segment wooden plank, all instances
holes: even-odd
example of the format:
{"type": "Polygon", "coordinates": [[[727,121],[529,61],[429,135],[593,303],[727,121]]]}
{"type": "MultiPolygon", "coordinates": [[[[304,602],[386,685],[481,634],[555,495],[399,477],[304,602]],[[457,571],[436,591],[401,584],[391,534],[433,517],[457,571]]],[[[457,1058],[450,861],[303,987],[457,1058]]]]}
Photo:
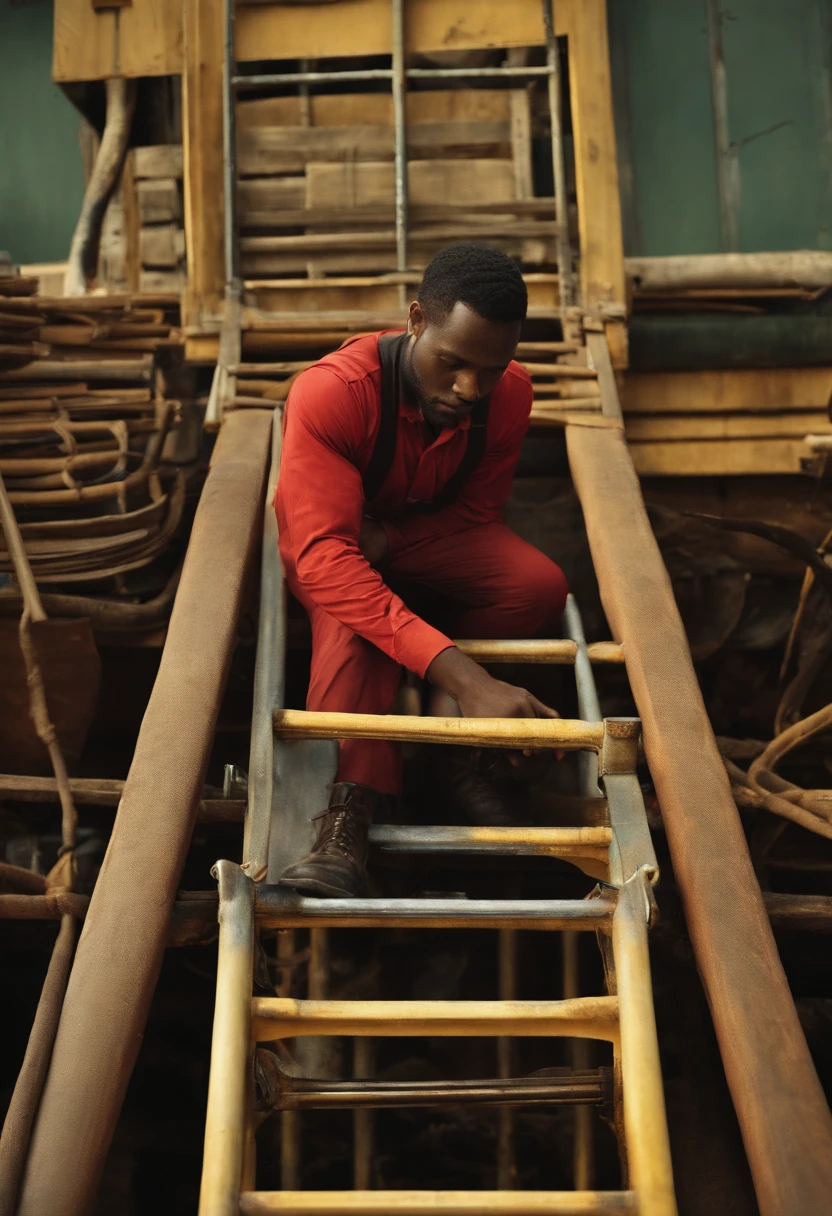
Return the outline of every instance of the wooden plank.
{"type": "MultiPolygon", "coordinates": [[[[240,220],[245,226],[266,228],[281,227],[296,227],[310,229],[376,228],[390,223],[393,215],[393,199],[388,202],[358,207],[327,206],[304,208],[273,208],[246,211],[240,220]]],[[[527,200],[501,200],[490,202],[455,204],[411,204],[409,210],[409,222],[414,225],[458,223],[470,226],[472,233],[496,215],[507,217],[537,217],[550,220],[553,212],[553,200],[549,198],[527,200]]],[[[265,179],[261,182],[304,180],[300,179],[265,179]]]]}
{"type": "MultiPolygon", "coordinates": [[[[484,204],[517,198],[513,163],[510,159],[476,158],[472,159],[426,159],[409,162],[408,171],[409,200],[412,207],[434,204],[440,200],[448,200],[456,204],[484,204]]],[[[369,206],[394,205],[394,165],[390,162],[366,160],[358,162],[309,162],[306,166],[306,204],[307,208],[332,207],[336,200],[344,209],[369,206]]]]}
{"type": "Polygon", "coordinates": [[[224,242],[222,80],[224,49],[222,7],[211,0],[184,0],[185,61],[183,75],[183,127],[185,224],[188,272],[188,287],[183,300],[183,326],[202,325],[207,317],[218,317],[225,284],[224,242]]]}
{"type": "Polygon", "coordinates": [[[169,177],[136,182],[136,201],[141,225],[176,222],[182,221],[182,200],[180,190],[180,182],[174,177],[169,177]]]}
{"type": "MultiPolygon", "coordinates": [[[[243,275],[248,278],[271,276],[278,274],[298,274],[308,269],[310,276],[391,271],[396,267],[395,249],[392,243],[388,248],[382,248],[320,253],[305,253],[297,248],[280,253],[245,254],[243,258],[243,275]]],[[[555,257],[554,241],[504,237],[489,238],[488,243],[502,250],[508,255],[527,265],[541,265],[553,262],[555,257]]],[[[447,240],[435,239],[412,242],[408,260],[413,268],[423,269],[434,255],[447,244],[447,240]]]]}
{"type": "Polygon", "coordinates": [[[154,145],[134,148],[133,152],[134,158],[134,172],[137,179],[170,178],[182,179],[183,173],[183,147],[179,145],[154,145]]]}
{"type": "Polygon", "coordinates": [[[642,476],[723,476],[769,474],[796,474],[800,472],[800,460],[811,455],[809,448],[801,440],[778,438],[712,441],[630,443],[630,450],[636,471],[642,476]]]}
{"type": "MultiPolygon", "coordinates": [[[[394,153],[393,128],[379,125],[367,125],[360,127],[259,127],[240,132],[238,139],[238,172],[250,176],[302,172],[310,161],[369,161],[392,160],[394,153]]],[[[408,150],[412,159],[435,159],[440,148],[449,156],[466,157],[509,155],[510,150],[510,123],[501,121],[476,121],[468,123],[424,123],[414,126],[408,133],[408,150]]]]}
{"type": "Polygon", "coordinates": [[[237,188],[238,212],[241,220],[254,212],[265,213],[286,210],[296,211],[304,208],[306,199],[306,174],[295,176],[240,179],[237,188]]]}
{"type": "MultiPolygon", "coordinates": [[[[366,56],[392,53],[392,26],[389,0],[343,0],[314,10],[306,6],[270,6],[242,7],[237,16],[237,56],[240,61],[259,60],[269,57],[285,59],[302,58],[316,59],[351,55],[366,56]]],[[[440,5],[434,0],[407,0],[407,49],[419,53],[490,48],[497,46],[518,47],[543,44],[544,36],[539,0],[512,0],[512,4],[494,4],[493,0],[454,0],[440,5]]],[[[555,7],[558,18],[562,0],[555,7]]]]}
{"type": "Polygon", "coordinates": [[[832,425],[826,412],[818,411],[812,412],[802,411],[793,413],[772,412],[767,414],[711,415],[630,416],[626,422],[626,432],[629,441],[678,441],[746,438],[765,439],[796,437],[801,439],[809,433],[832,433],[832,425]]]}
{"type": "Polygon", "coordinates": [[[615,134],[612,105],[609,51],[605,0],[558,0],[556,11],[568,31],[569,75],[579,221],[581,298],[585,308],[594,311],[609,303],[622,304],[625,300],[624,259],[615,134]]]}
{"type": "Polygon", "coordinates": [[[621,382],[621,398],[625,415],[640,414],[758,412],[783,411],[818,408],[825,409],[832,395],[832,367],[808,368],[748,369],[698,372],[626,373],[621,382]]]}
{"type": "Polygon", "coordinates": [[[142,228],[140,232],[140,248],[142,267],[167,268],[175,268],[182,262],[185,252],[185,232],[175,225],[158,225],[142,228]]]}
{"type": "Polygon", "coordinates": [[[177,75],[182,69],[182,14],[180,5],[164,0],[139,0],[116,11],[112,8],[96,11],[88,0],[54,0],[54,36],[53,77],[58,82],[99,80],[118,75],[130,77],[177,75]]]}
{"type": "Polygon", "coordinates": [[[530,96],[528,89],[514,89],[509,92],[510,104],[510,119],[512,158],[515,186],[515,196],[519,199],[528,199],[534,195],[532,164],[532,138],[530,96]]]}
{"type": "MultiPolygon", "coordinates": [[[[396,239],[395,229],[390,228],[373,231],[319,232],[298,235],[274,235],[246,237],[239,242],[242,254],[267,253],[279,253],[285,251],[311,252],[351,250],[371,250],[389,247],[396,239]]],[[[515,237],[534,238],[543,241],[554,236],[553,223],[545,221],[521,220],[509,215],[502,221],[497,217],[479,224],[475,232],[485,240],[493,240],[510,234],[515,237]]],[[[472,230],[465,225],[449,224],[410,228],[407,242],[415,244],[440,242],[447,243],[468,239],[472,230]]],[[[172,228],[152,227],[142,230],[142,236],[166,232],[177,232],[172,228]]]]}
{"type": "MultiPolygon", "coordinates": [[[[480,88],[432,91],[407,93],[407,124],[432,122],[510,121],[511,116],[510,94],[504,90],[480,88]]],[[[309,98],[312,126],[333,126],[394,125],[392,94],[388,91],[380,93],[314,94],[309,98]]],[[[239,130],[265,126],[303,126],[300,97],[278,97],[243,100],[238,103],[236,113],[239,130]]]]}
{"type": "Polygon", "coordinates": [[[125,278],[128,291],[137,292],[140,288],[140,207],[138,195],[138,184],[135,178],[135,169],[134,150],[128,150],[122,174],[122,196],[124,219],[124,252],[125,278]]]}

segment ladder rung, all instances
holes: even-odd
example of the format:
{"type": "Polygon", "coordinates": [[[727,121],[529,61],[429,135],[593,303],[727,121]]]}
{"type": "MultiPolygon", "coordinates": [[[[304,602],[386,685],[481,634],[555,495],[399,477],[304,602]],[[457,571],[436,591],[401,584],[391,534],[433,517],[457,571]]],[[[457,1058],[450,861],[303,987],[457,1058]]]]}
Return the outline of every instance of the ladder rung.
{"type": "Polygon", "coordinates": [[[509,855],[539,855],[553,857],[590,857],[605,861],[612,838],[611,828],[603,826],[543,828],[529,827],[491,827],[374,825],[370,830],[370,842],[387,851],[401,853],[495,853],[509,855]]]}
{"type": "MultiPolygon", "coordinates": [[[[577,642],[566,639],[494,640],[462,639],[456,641],[457,647],[469,656],[481,662],[498,663],[524,662],[529,663],[574,665],[578,651],[577,642]]],[[[590,643],[586,648],[590,661],[594,663],[624,663],[623,645],[610,641],[590,643]]]]}
{"type": "Polygon", "coordinates": [[[615,900],[607,897],[588,900],[481,900],[430,898],[328,899],[298,896],[283,887],[261,885],[256,888],[256,917],[260,926],[285,929],[308,927],[369,928],[474,928],[595,931],[608,929],[616,906],[615,900]]]}
{"type": "Polygon", "coordinates": [[[600,750],[604,739],[604,724],[571,719],[481,718],[475,719],[346,713],[331,711],[307,711],[286,709],[274,711],[275,733],[282,738],[353,738],[513,748],[561,748],[569,750],[600,750]]]}
{"type": "Polygon", "coordinates": [[[291,1077],[281,1071],[269,1080],[268,1092],[261,1096],[257,1109],[280,1110],[311,1109],[380,1109],[430,1107],[440,1105],[472,1104],[493,1106],[510,1105],[576,1105],[601,1104],[611,1100],[611,1069],[600,1069],[577,1072],[566,1069],[551,1074],[502,1079],[450,1081],[321,1080],[291,1077]]]}
{"type": "Polygon", "coordinates": [[[434,1216],[438,1211],[448,1216],[515,1216],[617,1216],[638,1211],[635,1192],[455,1191],[282,1191],[278,1192],[245,1192],[240,1197],[241,1216],[270,1216],[273,1212],[286,1216],[354,1216],[434,1216]]]}
{"type": "Polygon", "coordinates": [[[345,1001],[255,997],[252,1001],[253,1038],[257,1042],[308,1035],[328,1035],[396,1037],[426,1036],[431,1037],[473,1036],[558,1037],[590,1038],[616,1041],[618,1036],[618,1000],[613,995],[552,1001],[345,1001]]]}

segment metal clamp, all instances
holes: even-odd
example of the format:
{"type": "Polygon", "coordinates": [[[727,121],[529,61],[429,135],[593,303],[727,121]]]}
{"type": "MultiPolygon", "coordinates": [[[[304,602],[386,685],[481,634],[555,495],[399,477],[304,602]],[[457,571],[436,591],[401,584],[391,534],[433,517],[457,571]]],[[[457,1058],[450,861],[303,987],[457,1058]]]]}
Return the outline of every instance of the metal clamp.
{"type": "Polygon", "coordinates": [[[603,719],[604,731],[603,741],[599,756],[599,776],[611,774],[633,774],[637,771],[638,751],[638,743],[641,731],[641,720],[637,718],[619,717],[612,717],[603,719]]]}

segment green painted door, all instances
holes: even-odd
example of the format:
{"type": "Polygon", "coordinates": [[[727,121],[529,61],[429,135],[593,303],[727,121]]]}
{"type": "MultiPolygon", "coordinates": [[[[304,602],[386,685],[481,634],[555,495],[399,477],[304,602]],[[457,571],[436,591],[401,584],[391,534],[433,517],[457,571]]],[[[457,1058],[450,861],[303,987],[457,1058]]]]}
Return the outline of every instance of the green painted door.
{"type": "Polygon", "coordinates": [[[78,138],[80,115],[51,80],[53,5],[47,0],[21,5],[0,4],[0,249],[8,250],[17,263],[65,259],[83,196],[83,177],[78,138]]]}
{"type": "Polygon", "coordinates": [[[646,255],[832,247],[832,0],[608,0],[626,251],[646,255]]]}

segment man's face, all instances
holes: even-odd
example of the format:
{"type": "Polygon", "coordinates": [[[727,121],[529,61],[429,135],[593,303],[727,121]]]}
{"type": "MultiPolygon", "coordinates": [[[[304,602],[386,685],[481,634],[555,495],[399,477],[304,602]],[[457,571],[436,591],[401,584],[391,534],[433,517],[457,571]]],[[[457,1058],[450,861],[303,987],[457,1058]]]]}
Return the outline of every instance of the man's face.
{"type": "Polygon", "coordinates": [[[476,403],[493,391],[515,354],[521,328],[520,323],[497,323],[486,320],[465,304],[457,302],[453,309],[438,322],[429,322],[418,303],[411,304],[408,329],[412,336],[405,359],[405,377],[425,419],[433,426],[439,428],[452,427],[473,410],[476,403]]]}

